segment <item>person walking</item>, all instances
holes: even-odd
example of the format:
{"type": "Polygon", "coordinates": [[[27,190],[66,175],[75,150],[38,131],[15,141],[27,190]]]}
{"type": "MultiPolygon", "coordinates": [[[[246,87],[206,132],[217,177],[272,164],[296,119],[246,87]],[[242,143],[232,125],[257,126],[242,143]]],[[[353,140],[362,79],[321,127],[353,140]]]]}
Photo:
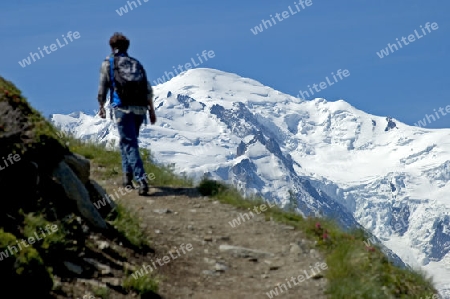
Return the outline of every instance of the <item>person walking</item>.
{"type": "Polygon", "coordinates": [[[129,56],[128,53],[130,42],[127,37],[120,33],[114,33],[109,42],[112,52],[103,62],[100,71],[100,80],[98,92],[99,114],[100,118],[106,118],[106,113],[105,106],[107,95],[109,92],[111,110],[118,128],[120,140],[119,144],[122,160],[123,182],[124,187],[133,187],[133,177],[138,183],[138,194],[143,196],[148,194],[149,188],[146,174],[143,165],[139,150],[138,143],[139,131],[146,117],[148,110],[152,126],[156,122],[156,118],[153,100],[153,90],[147,78],[145,69],[138,60],[129,56]]]}

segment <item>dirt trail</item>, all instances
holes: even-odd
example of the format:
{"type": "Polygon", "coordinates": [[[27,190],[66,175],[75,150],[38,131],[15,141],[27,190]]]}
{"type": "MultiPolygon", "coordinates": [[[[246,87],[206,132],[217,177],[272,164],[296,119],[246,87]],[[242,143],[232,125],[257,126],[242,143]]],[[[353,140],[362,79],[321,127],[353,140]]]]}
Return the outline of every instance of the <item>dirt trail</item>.
{"type": "MultiPolygon", "coordinates": [[[[229,223],[245,211],[212,200],[197,193],[196,189],[180,188],[151,188],[151,196],[139,197],[134,192],[117,200],[142,218],[142,226],[149,235],[155,254],[147,256],[146,265],[154,265],[162,279],[159,294],[165,299],[191,299],[270,298],[266,293],[276,289],[280,295],[272,294],[273,298],[328,298],[325,294],[326,280],[322,275],[327,266],[312,243],[306,239],[303,233],[287,226],[270,221],[266,221],[263,214],[258,215],[253,211],[254,217],[233,228],[229,223]],[[254,252],[243,249],[233,249],[226,245],[237,246],[255,250],[254,252]],[[281,289],[277,288],[277,284],[284,284],[281,289]],[[157,258],[161,259],[158,265],[157,258]]],[[[135,265],[141,268],[145,265],[135,265]]]]}

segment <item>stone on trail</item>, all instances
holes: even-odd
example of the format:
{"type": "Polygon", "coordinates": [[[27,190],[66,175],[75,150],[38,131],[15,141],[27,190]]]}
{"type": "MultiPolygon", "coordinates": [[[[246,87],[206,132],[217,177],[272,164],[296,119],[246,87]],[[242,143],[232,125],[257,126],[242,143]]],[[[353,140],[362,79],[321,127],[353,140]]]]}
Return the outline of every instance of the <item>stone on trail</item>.
{"type": "Polygon", "coordinates": [[[256,258],[272,257],[275,255],[272,253],[270,253],[258,250],[251,249],[242,247],[224,244],[219,245],[219,250],[222,252],[228,252],[232,254],[232,255],[236,257],[249,258],[249,257],[256,258]]]}

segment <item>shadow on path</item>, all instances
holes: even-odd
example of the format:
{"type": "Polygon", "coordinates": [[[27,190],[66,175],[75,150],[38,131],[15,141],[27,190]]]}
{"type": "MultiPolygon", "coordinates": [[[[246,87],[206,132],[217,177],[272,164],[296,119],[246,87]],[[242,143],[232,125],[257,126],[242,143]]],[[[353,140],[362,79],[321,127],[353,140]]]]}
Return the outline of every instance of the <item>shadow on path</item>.
{"type": "Polygon", "coordinates": [[[165,187],[153,186],[150,188],[153,188],[158,189],[154,192],[150,193],[149,197],[162,196],[180,196],[182,195],[194,198],[203,197],[200,193],[197,188],[193,187],[165,187]]]}
{"type": "Polygon", "coordinates": [[[143,299],[164,299],[164,297],[162,297],[159,295],[155,293],[151,292],[149,292],[149,293],[141,295],[140,298],[143,299]]]}

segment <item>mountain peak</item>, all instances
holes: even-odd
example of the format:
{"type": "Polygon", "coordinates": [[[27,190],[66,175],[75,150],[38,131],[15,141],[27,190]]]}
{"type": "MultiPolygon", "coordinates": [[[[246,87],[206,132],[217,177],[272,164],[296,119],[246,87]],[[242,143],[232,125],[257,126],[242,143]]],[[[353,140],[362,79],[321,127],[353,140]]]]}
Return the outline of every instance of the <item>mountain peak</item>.
{"type": "MultiPolygon", "coordinates": [[[[242,77],[236,74],[208,68],[198,68],[189,70],[184,72],[164,83],[154,86],[155,93],[159,93],[165,96],[172,94],[178,94],[187,95],[197,99],[203,99],[203,102],[210,102],[210,99],[219,100],[228,107],[231,102],[241,102],[246,103],[250,100],[253,102],[272,102],[289,100],[299,102],[300,100],[292,96],[282,93],[262,84],[255,80],[248,78],[242,77]]],[[[154,99],[158,102],[158,97],[154,99]]]]}

